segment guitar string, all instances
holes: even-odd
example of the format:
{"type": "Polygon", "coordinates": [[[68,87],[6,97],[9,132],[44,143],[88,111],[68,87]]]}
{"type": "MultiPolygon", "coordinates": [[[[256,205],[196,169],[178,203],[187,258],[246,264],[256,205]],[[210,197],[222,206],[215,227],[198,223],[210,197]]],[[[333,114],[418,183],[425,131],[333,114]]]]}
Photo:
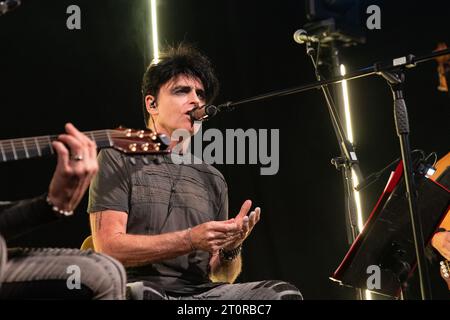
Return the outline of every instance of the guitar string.
{"type": "MultiPolygon", "coordinates": [[[[52,136],[43,136],[27,138],[20,138],[12,139],[0,140],[0,144],[3,148],[0,147],[2,149],[6,152],[20,151],[24,151],[31,148],[34,149],[41,148],[45,148],[51,146],[51,142],[58,139],[56,134],[52,136]]],[[[84,132],[91,140],[93,135],[95,142],[103,142],[98,140],[104,140],[110,142],[110,138],[118,138],[129,139],[131,138],[126,136],[121,132],[116,132],[95,131],[91,132],[84,132]]],[[[158,138],[155,142],[150,136],[145,137],[145,132],[144,137],[139,139],[152,139],[148,142],[153,143],[162,143],[158,138]]],[[[139,138],[138,136],[133,138],[139,138]]]]}

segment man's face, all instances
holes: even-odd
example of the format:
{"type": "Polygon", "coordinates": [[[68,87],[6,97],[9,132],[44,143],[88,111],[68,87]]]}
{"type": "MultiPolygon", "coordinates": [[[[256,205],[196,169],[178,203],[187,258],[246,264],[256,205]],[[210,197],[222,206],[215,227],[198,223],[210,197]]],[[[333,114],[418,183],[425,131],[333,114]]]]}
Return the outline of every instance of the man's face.
{"type": "Polygon", "coordinates": [[[196,78],[183,75],[177,77],[172,79],[166,83],[160,88],[158,96],[156,100],[157,112],[154,116],[154,118],[158,132],[164,132],[170,136],[174,130],[181,129],[187,130],[193,135],[194,130],[189,113],[194,107],[204,105],[205,103],[205,95],[204,88],[200,80],[196,78]]]}

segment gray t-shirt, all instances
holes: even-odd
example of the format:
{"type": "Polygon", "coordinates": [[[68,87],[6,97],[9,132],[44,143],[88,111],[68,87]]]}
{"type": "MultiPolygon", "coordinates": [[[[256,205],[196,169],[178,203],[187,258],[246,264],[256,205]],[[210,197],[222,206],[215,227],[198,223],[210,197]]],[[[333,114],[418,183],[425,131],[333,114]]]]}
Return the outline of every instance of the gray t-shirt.
{"type": "MultiPolygon", "coordinates": [[[[125,155],[113,149],[106,149],[99,152],[99,171],[92,181],[89,192],[88,213],[109,210],[122,211],[128,213],[127,228],[127,234],[152,235],[183,230],[211,220],[228,220],[228,195],[226,183],[221,173],[210,165],[204,164],[184,164],[178,165],[173,163],[170,155],[153,155],[131,156],[125,155]]],[[[214,286],[208,278],[210,253],[198,250],[194,252],[171,259],[138,267],[127,267],[128,282],[149,281],[158,285],[168,291],[187,294],[203,291],[203,288],[214,286]]]]}

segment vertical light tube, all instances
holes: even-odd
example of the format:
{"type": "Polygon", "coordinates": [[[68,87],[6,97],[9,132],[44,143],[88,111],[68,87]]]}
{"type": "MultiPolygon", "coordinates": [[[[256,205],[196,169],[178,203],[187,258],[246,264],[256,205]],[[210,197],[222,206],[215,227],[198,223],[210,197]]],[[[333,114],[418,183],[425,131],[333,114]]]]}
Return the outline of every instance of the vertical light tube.
{"type": "MultiPolygon", "coordinates": [[[[348,94],[348,89],[347,82],[345,79],[342,83],[343,96],[344,104],[345,119],[346,125],[346,131],[348,140],[353,144],[353,132],[351,120],[351,113],[348,94]]],[[[346,74],[346,70],[345,66],[341,63],[340,68],[341,75],[345,75],[346,74]]]]}
{"type": "Polygon", "coordinates": [[[154,62],[158,62],[159,58],[159,43],[157,21],[157,7],[156,0],[150,0],[150,8],[151,24],[152,34],[151,32],[152,38],[153,59],[152,61],[154,62]]]}
{"type": "MultiPolygon", "coordinates": [[[[351,117],[351,111],[350,107],[348,89],[347,82],[345,79],[342,83],[342,90],[344,105],[345,120],[346,130],[346,134],[349,142],[353,144],[354,140],[353,130],[352,126],[351,117]]],[[[359,232],[361,232],[363,228],[363,222],[361,202],[360,195],[358,191],[354,190],[354,198],[356,206],[359,232]]],[[[354,170],[352,168],[352,176],[353,186],[359,185],[359,180],[354,170]]],[[[340,71],[341,75],[346,75],[346,68],[342,63],[340,66],[340,71]]]]}
{"type": "MultiPolygon", "coordinates": [[[[345,79],[342,83],[342,88],[344,107],[345,118],[346,130],[346,134],[349,142],[353,144],[354,140],[353,130],[352,126],[351,117],[351,112],[349,98],[347,82],[345,79]]],[[[361,200],[360,195],[358,191],[354,190],[353,192],[357,213],[357,221],[359,232],[361,232],[364,224],[362,215],[362,211],[361,200]]],[[[359,180],[356,172],[352,169],[352,174],[353,188],[359,184],[359,180]]],[[[366,289],[364,294],[366,300],[372,300],[372,294],[366,289]]],[[[340,67],[340,71],[341,75],[346,75],[346,70],[345,65],[341,64],[340,67]]]]}

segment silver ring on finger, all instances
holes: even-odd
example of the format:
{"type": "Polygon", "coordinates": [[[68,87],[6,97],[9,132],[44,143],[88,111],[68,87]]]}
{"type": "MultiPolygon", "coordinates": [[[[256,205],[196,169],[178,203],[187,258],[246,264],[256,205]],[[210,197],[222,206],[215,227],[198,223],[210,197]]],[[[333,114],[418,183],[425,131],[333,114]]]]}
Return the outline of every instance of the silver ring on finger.
{"type": "Polygon", "coordinates": [[[72,160],[77,161],[82,161],[84,159],[83,155],[79,154],[78,155],[74,155],[72,158],[72,160]]]}

